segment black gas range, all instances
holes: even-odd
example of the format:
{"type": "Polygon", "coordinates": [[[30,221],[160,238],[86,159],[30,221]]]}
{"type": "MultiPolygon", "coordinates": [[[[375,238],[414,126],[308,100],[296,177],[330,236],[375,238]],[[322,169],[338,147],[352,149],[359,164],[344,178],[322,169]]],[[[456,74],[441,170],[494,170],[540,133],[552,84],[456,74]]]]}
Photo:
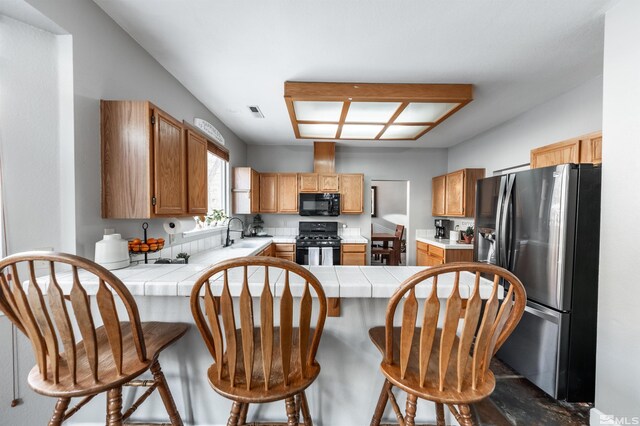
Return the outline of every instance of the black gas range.
{"type": "Polygon", "coordinates": [[[309,248],[317,248],[319,252],[317,257],[319,265],[331,264],[336,265],[340,265],[340,251],[341,237],[338,236],[338,222],[299,222],[299,234],[296,238],[296,262],[305,265],[309,265],[316,256],[309,256],[309,248]]]}

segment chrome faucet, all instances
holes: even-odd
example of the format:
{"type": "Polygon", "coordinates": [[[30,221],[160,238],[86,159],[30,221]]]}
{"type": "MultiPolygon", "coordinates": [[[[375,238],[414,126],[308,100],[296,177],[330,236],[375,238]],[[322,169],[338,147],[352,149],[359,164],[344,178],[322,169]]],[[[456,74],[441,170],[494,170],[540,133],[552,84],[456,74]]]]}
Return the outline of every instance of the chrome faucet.
{"type": "Polygon", "coordinates": [[[244,223],[240,218],[236,217],[231,217],[233,218],[230,218],[227,226],[226,239],[224,247],[228,247],[232,244],[232,240],[230,238],[230,232],[240,232],[241,234],[241,239],[245,238],[244,237],[244,223]],[[230,226],[233,220],[238,220],[241,224],[241,230],[232,230],[231,231],[230,226]]]}

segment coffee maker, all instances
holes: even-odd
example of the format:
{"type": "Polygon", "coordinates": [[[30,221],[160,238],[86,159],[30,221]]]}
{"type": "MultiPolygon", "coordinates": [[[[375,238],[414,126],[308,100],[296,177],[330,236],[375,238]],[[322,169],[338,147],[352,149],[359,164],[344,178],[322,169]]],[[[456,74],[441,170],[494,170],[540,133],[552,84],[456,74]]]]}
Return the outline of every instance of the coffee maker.
{"type": "Polygon", "coordinates": [[[435,239],[449,239],[449,232],[451,228],[451,221],[446,219],[435,219],[435,239]]]}

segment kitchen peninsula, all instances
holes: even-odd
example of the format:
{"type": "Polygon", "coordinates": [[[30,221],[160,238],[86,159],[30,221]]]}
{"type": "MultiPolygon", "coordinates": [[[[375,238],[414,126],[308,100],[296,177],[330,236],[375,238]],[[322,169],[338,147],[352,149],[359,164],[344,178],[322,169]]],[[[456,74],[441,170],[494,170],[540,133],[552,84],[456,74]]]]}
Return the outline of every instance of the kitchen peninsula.
{"type": "MultiPolygon", "coordinates": [[[[404,280],[425,267],[412,266],[306,266],[320,280],[328,298],[341,298],[341,316],[327,319],[318,355],[323,372],[307,392],[313,418],[322,419],[322,424],[364,424],[374,410],[383,376],[378,373],[381,356],[367,337],[369,328],[383,324],[388,299],[404,280]],[[332,410],[324,410],[328,405],[332,406],[332,410]]],[[[254,255],[261,252],[272,243],[284,241],[287,237],[245,238],[228,247],[199,252],[191,256],[189,264],[139,265],[113,271],[124,283],[135,297],[142,317],[148,320],[193,323],[189,298],[193,285],[202,272],[211,265],[230,258],[254,255]]],[[[170,347],[164,352],[161,360],[175,399],[185,421],[200,424],[225,424],[230,404],[210,389],[205,373],[212,361],[194,325],[188,332],[183,344],[170,347]]],[[[253,267],[248,276],[250,290],[257,295],[264,282],[264,268],[253,267]]],[[[276,403],[259,407],[261,418],[277,420],[281,415],[282,407],[276,403]]],[[[153,418],[154,413],[163,413],[159,401],[151,400],[139,408],[141,416],[153,418]]],[[[452,289],[453,277],[442,276],[438,285],[438,296],[442,299],[448,296],[452,289]]],[[[419,422],[429,421],[435,417],[433,404],[420,401],[419,422]]],[[[459,291],[464,299],[468,297],[474,279],[471,274],[462,274],[459,291]]],[[[272,290],[276,297],[280,294],[285,277],[279,272],[270,275],[272,290]]],[[[229,275],[231,296],[238,297],[241,287],[241,273],[229,275]]],[[[294,298],[301,295],[304,283],[295,275],[291,275],[291,288],[294,298]]],[[[79,277],[90,295],[97,290],[97,282],[90,282],[81,272],[79,277]]],[[[72,283],[71,274],[61,275],[57,278],[64,291],[68,291],[72,283]]],[[[90,410],[81,410],[77,415],[79,421],[90,422],[95,419],[90,410]]],[[[489,297],[491,283],[484,279],[480,286],[481,298],[489,297]]],[[[426,283],[417,289],[418,298],[427,297],[431,287],[426,283]]],[[[133,390],[127,390],[126,398],[133,398],[133,390]]],[[[96,404],[96,411],[103,407],[101,401],[96,404]]],[[[278,301],[273,307],[278,310],[278,301]]]]}

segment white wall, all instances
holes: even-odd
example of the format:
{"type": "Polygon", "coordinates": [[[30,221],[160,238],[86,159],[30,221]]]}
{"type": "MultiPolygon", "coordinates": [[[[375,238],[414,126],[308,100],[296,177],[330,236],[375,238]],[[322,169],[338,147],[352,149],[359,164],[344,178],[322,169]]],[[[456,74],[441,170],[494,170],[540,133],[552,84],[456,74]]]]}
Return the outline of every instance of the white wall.
{"type": "Polygon", "coordinates": [[[530,162],[530,149],[602,129],[602,76],[590,80],[575,88],[475,137],[453,147],[448,150],[448,171],[454,171],[463,168],[486,168],[487,176],[491,176],[493,171],[530,162]]]}
{"type": "MultiPolygon", "coordinates": [[[[433,228],[433,218],[431,214],[431,178],[446,173],[447,161],[446,149],[378,148],[352,148],[338,145],[336,149],[336,169],[338,173],[364,173],[365,177],[364,206],[366,211],[360,215],[341,215],[335,220],[360,229],[363,236],[369,238],[371,225],[370,206],[370,189],[372,180],[409,180],[409,225],[406,231],[407,238],[408,264],[415,265],[415,229],[433,228]]],[[[313,146],[264,146],[250,145],[248,151],[248,165],[262,172],[311,172],[313,168],[313,146]]],[[[268,227],[297,227],[301,216],[289,215],[266,215],[262,217],[268,227]]]]}
{"type": "Polygon", "coordinates": [[[392,181],[372,180],[371,185],[376,187],[376,217],[371,218],[374,232],[395,232],[395,226],[398,224],[407,227],[409,224],[408,220],[407,197],[408,194],[406,181],[392,181]]]}
{"type": "MultiPolygon", "coordinates": [[[[167,71],[94,3],[90,1],[64,0],[53,2],[46,0],[28,0],[33,6],[73,36],[73,68],[75,116],[75,186],[77,253],[93,259],[94,243],[102,237],[103,229],[113,227],[125,236],[141,236],[141,221],[109,220],[101,219],[99,111],[99,99],[143,99],[150,100],[177,119],[192,122],[194,117],[203,118],[215,125],[223,135],[230,151],[231,165],[244,165],[246,161],[246,144],[241,140],[210,112],[167,71]]],[[[150,235],[161,235],[161,220],[152,220],[150,224],[150,235]]]]}
{"type": "MultiPolygon", "coordinates": [[[[606,14],[604,68],[602,199],[598,330],[595,408],[600,412],[621,417],[626,416],[628,421],[640,422],[640,311],[637,306],[640,299],[640,287],[638,283],[638,253],[637,240],[639,233],[635,225],[640,207],[640,193],[637,186],[640,181],[640,169],[638,161],[640,157],[640,45],[640,3],[635,0],[623,0],[606,14]]],[[[592,424],[600,424],[600,417],[592,415],[592,424]]]]}

